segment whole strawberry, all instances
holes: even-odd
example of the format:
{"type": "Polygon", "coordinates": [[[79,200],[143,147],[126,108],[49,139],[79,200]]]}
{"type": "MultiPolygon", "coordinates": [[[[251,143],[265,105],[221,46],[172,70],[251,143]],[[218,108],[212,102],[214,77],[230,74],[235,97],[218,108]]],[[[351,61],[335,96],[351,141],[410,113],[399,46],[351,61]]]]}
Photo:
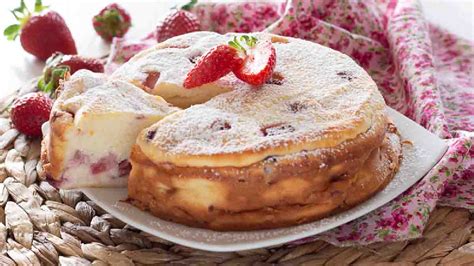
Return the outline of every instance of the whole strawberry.
{"type": "Polygon", "coordinates": [[[157,26],[156,33],[156,37],[158,42],[162,42],[172,37],[180,35],[191,32],[198,31],[200,30],[200,23],[196,16],[193,13],[186,11],[191,9],[194,4],[197,3],[197,0],[192,0],[187,4],[181,7],[181,10],[175,10],[170,13],[164,20],[161,24],[157,26]]]}
{"type": "Polygon", "coordinates": [[[61,53],[56,53],[46,61],[46,68],[52,68],[60,66],[65,66],[69,67],[69,73],[72,75],[77,71],[81,69],[87,69],[93,72],[104,73],[104,64],[96,58],[91,58],[78,55],[65,55],[61,53]]]}
{"type": "Polygon", "coordinates": [[[43,76],[38,82],[38,88],[42,91],[48,93],[52,93],[56,90],[59,85],[59,80],[65,79],[66,75],[72,75],[77,71],[81,69],[86,69],[95,72],[104,73],[104,66],[102,62],[97,59],[85,57],[77,55],[65,55],[61,53],[55,53],[46,61],[46,65],[43,71],[43,76]]]}
{"type": "Polygon", "coordinates": [[[112,3],[107,6],[100,11],[97,15],[93,17],[93,26],[98,35],[102,37],[105,41],[111,41],[115,37],[123,37],[127,32],[131,26],[131,18],[128,12],[116,3],[112,3]]]}
{"type": "Polygon", "coordinates": [[[29,93],[15,100],[12,106],[11,113],[11,117],[13,125],[22,133],[28,136],[33,137],[40,137],[42,134],[41,127],[44,122],[48,121],[52,106],[52,100],[44,94],[40,93],[29,93]]]}
{"type": "Polygon", "coordinates": [[[199,59],[193,69],[186,76],[183,86],[188,89],[200,86],[214,81],[226,75],[236,68],[240,68],[243,62],[243,59],[239,57],[238,50],[228,45],[220,45],[213,48],[199,59]]]}
{"type": "Polygon", "coordinates": [[[4,35],[10,40],[14,40],[19,34],[21,44],[24,50],[40,59],[44,61],[55,52],[61,52],[67,54],[77,54],[76,46],[72,35],[63,18],[56,11],[49,11],[45,13],[41,13],[46,7],[41,5],[41,0],[36,0],[33,14],[30,12],[22,0],[20,7],[11,11],[20,24],[9,25],[4,31],[4,35]]]}

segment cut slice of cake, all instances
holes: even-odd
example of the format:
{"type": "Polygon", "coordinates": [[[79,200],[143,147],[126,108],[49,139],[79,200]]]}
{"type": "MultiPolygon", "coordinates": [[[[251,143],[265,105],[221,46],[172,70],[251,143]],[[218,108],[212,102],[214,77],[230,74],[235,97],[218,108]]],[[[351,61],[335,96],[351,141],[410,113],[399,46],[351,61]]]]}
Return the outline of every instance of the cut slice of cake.
{"type": "Polygon", "coordinates": [[[49,123],[43,127],[45,132],[42,158],[46,175],[57,186],[63,188],[90,187],[110,187],[125,186],[130,169],[129,157],[132,145],[135,143],[136,137],[140,131],[179,109],[169,105],[161,97],[148,94],[132,84],[123,81],[107,79],[104,75],[83,70],[76,73],[67,81],[63,85],[59,96],[53,106],[49,123]]]}

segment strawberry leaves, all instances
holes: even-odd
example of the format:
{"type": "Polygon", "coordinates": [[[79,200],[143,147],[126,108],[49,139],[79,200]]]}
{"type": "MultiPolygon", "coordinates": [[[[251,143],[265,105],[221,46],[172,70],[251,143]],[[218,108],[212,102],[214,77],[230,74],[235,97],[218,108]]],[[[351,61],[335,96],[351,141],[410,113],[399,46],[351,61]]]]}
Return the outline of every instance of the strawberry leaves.
{"type": "Polygon", "coordinates": [[[18,24],[15,24],[11,25],[6,28],[5,29],[3,33],[5,37],[6,36],[8,41],[14,40],[18,37],[20,29],[20,25],[18,24]]]}
{"type": "Polygon", "coordinates": [[[232,47],[245,54],[248,48],[252,48],[256,44],[257,40],[258,39],[253,36],[243,35],[239,37],[241,38],[237,38],[237,36],[234,36],[233,40],[228,42],[228,44],[232,47]],[[245,44],[248,47],[244,47],[245,44]],[[239,41],[238,39],[240,39],[240,43],[239,41]]]}
{"type": "Polygon", "coordinates": [[[50,70],[47,74],[45,73],[44,77],[40,78],[37,85],[40,91],[50,94],[54,93],[54,92],[59,85],[59,81],[65,78],[66,74],[70,71],[69,67],[64,65],[61,65],[50,70]]]}
{"type": "Polygon", "coordinates": [[[59,85],[59,80],[64,79],[66,75],[70,70],[69,66],[63,65],[59,65],[62,59],[63,55],[61,53],[57,53],[52,56],[46,61],[46,65],[43,71],[43,75],[38,81],[37,86],[39,90],[52,95],[56,89],[59,85]]]}
{"type": "Polygon", "coordinates": [[[131,26],[131,18],[129,13],[122,7],[115,3],[114,3],[107,6],[101,10],[98,14],[93,17],[93,27],[100,37],[107,41],[111,41],[115,37],[123,37],[127,32],[131,26]]]}
{"type": "Polygon", "coordinates": [[[42,1],[40,0],[36,0],[35,3],[34,8],[34,12],[38,13],[41,12],[46,9],[50,7],[48,6],[44,6],[42,5],[42,1]]]}
{"type": "Polygon", "coordinates": [[[3,33],[7,38],[9,40],[15,40],[19,34],[21,27],[25,22],[31,15],[23,0],[21,0],[20,5],[20,7],[18,7],[10,11],[18,22],[20,23],[18,24],[9,25],[7,28],[6,27],[3,33]]]}
{"type": "Polygon", "coordinates": [[[192,0],[186,4],[182,6],[181,5],[181,10],[183,10],[190,11],[193,6],[194,8],[194,5],[199,1],[195,0],[192,0]]]}
{"type": "Polygon", "coordinates": [[[276,63],[276,51],[272,44],[269,40],[258,40],[255,36],[242,35],[238,37],[236,36],[226,45],[224,44],[216,46],[203,56],[199,60],[187,75],[184,82],[184,87],[189,89],[203,85],[217,80],[231,72],[239,79],[253,86],[261,86],[271,77],[276,63]]]}
{"type": "Polygon", "coordinates": [[[10,11],[19,23],[10,25],[6,28],[5,28],[3,33],[7,40],[15,40],[18,36],[20,32],[22,27],[24,26],[34,13],[39,13],[44,10],[50,6],[43,6],[41,0],[36,0],[34,6],[34,10],[33,14],[28,8],[23,0],[20,1],[20,6],[10,11]]]}
{"type": "Polygon", "coordinates": [[[30,12],[26,6],[24,2],[24,0],[21,0],[20,5],[21,6],[12,10],[11,11],[11,12],[15,17],[18,20],[23,16],[30,14],[30,12]]]}
{"type": "Polygon", "coordinates": [[[242,35],[240,38],[234,37],[234,39],[228,43],[232,47],[245,54],[244,55],[244,61],[241,67],[233,70],[233,72],[237,78],[251,85],[256,86],[262,85],[270,78],[276,63],[276,52],[271,42],[267,40],[259,40],[252,36],[242,35]]]}

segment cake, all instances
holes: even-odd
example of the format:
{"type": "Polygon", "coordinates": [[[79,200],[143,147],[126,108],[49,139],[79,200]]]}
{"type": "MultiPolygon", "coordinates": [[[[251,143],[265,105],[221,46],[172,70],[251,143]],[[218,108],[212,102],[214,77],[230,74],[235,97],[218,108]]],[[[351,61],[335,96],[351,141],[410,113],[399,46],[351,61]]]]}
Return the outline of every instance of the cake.
{"type": "Polygon", "coordinates": [[[148,93],[161,96],[168,102],[173,105],[182,108],[186,108],[194,104],[202,103],[217,95],[231,90],[242,82],[237,79],[232,75],[228,75],[215,82],[201,86],[199,89],[191,90],[183,88],[183,83],[187,73],[191,70],[198,58],[218,43],[226,43],[229,39],[229,35],[222,35],[205,32],[196,32],[175,37],[137,54],[113,73],[111,77],[114,79],[121,79],[132,83],[142,88],[148,93]]]}
{"type": "Polygon", "coordinates": [[[128,161],[131,149],[140,131],[179,109],[171,106],[160,97],[151,95],[130,83],[118,80],[110,80],[103,74],[95,73],[85,70],[80,70],[63,83],[59,96],[53,106],[49,123],[43,126],[46,135],[43,141],[42,159],[47,177],[58,187],[63,188],[92,187],[111,187],[126,186],[131,165],[128,161]]]}
{"type": "Polygon", "coordinates": [[[137,207],[149,211],[160,218],[191,226],[219,230],[249,230],[281,227],[309,222],[349,208],[364,201],[385,187],[397,171],[401,160],[401,143],[396,128],[386,116],[384,100],[370,76],[349,57],[331,49],[303,40],[262,33],[253,34],[258,38],[271,40],[276,50],[277,62],[272,76],[263,86],[256,88],[236,79],[232,73],[219,80],[192,90],[185,89],[182,84],[184,77],[193,67],[192,55],[201,54],[211,47],[224,43],[236,34],[221,35],[208,32],[185,34],[169,40],[139,54],[115,73],[112,77],[137,84],[149,93],[159,95],[171,103],[187,109],[173,113],[142,131],[133,146],[130,159],[132,168],[128,181],[129,200],[137,207]]]}
{"type": "Polygon", "coordinates": [[[266,229],[307,223],[356,206],[384,188],[398,171],[402,156],[400,138],[396,128],[387,116],[384,101],[376,85],[369,75],[349,57],[332,49],[304,40],[263,33],[252,34],[256,39],[270,41],[276,52],[276,64],[270,77],[263,86],[251,86],[230,73],[215,81],[191,89],[183,88],[183,82],[198,60],[211,49],[239,35],[235,32],[224,35],[210,32],[194,32],[170,39],[138,54],[109,77],[81,70],[63,83],[59,98],[54,104],[43,145],[43,164],[48,177],[60,188],[128,186],[128,200],[134,205],[163,219],[191,226],[224,231],[266,229]]]}

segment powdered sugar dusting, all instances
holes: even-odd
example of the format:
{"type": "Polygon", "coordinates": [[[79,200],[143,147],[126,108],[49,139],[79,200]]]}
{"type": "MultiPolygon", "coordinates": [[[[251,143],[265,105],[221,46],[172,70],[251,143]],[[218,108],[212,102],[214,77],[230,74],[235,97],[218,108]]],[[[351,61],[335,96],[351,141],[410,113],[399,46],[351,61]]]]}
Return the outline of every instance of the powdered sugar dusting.
{"type": "Polygon", "coordinates": [[[111,77],[129,80],[144,80],[148,71],[156,71],[161,73],[157,86],[162,83],[182,84],[187,73],[195,65],[189,60],[203,54],[217,44],[223,44],[227,42],[229,38],[220,34],[208,32],[197,32],[179,36],[171,39],[154,47],[144,51],[135,56],[125,64],[114,72],[111,77]]]}
{"type": "Polygon", "coordinates": [[[51,129],[46,137],[47,150],[49,162],[60,171],[51,172],[51,176],[57,180],[61,180],[61,188],[70,188],[82,186],[122,186],[126,185],[126,177],[119,180],[116,178],[126,176],[123,172],[126,168],[132,146],[141,130],[151,125],[171,113],[179,110],[178,108],[169,106],[161,97],[151,95],[127,82],[107,79],[105,75],[83,70],[77,72],[68,80],[64,82],[62,90],[53,106],[51,118],[47,126],[51,129]]]}
{"type": "Polygon", "coordinates": [[[55,104],[54,109],[59,109],[76,114],[76,118],[85,113],[106,114],[112,112],[130,113],[143,115],[159,113],[169,113],[169,110],[178,109],[169,106],[163,99],[148,94],[130,83],[118,80],[107,80],[105,76],[87,71],[79,71],[72,76],[70,80],[65,83],[65,88],[58,99],[55,104]]]}
{"type": "MultiPolygon", "coordinates": [[[[212,250],[219,250],[217,247],[233,246],[232,250],[249,249],[253,248],[252,243],[255,243],[257,247],[265,246],[269,245],[268,241],[278,239],[275,243],[281,243],[317,234],[325,231],[352,220],[378,207],[392,199],[408,188],[421,177],[426,169],[420,168],[419,156],[423,154],[428,154],[426,150],[422,147],[417,145],[413,146],[404,145],[403,150],[403,159],[399,171],[386,188],[364,203],[342,213],[310,223],[286,228],[268,230],[264,230],[240,232],[219,232],[203,229],[193,228],[178,224],[161,220],[147,213],[140,211],[129,204],[117,201],[112,204],[107,210],[120,217],[125,213],[127,216],[134,217],[139,213],[141,222],[137,223],[135,219],[126,219],[130,224],[169,240],[170,238],[174,241],[197,248],[209,249],[209,247],[199,246],[199,244],[213,246],[212,250]]],[[[87,189],[84,193],[92,195],[87,189]]],[[[124,191],[122,196],[126,197],[126,191],[124,191]]]]}
{"type": "Polygon", "coordinates": [[[179,36],[168,40],[154,47],[144,51],[133,57],[130,61],[123,65],[112,74],[111,78],[124,80],[139,84],[144,84],[149,72],[159,72],[160,76],[153,88],[146,89],[152,94],[159,95],[169,102],[183,107],[187,107],[191,104],[200,103],[208,100],[218,94],[231,90],[236,83],[241,83],[232,74],[224,77],[210,85],[203,86],[198,89],[189,90],[182,87],[186,75],[193,67],[198,58],[216,45],[226,43],[231,37],[209,32],[196,32],[179,36]]]}
{"type": "MultiPolygon", "coordinates": [[[[153,126],[150,130],[156,130],[156,137],[151,141],[142,138],[138,143],[147,156],[152,157],[157,151],[170,156],[187,155],[237,154],[247,151],[258,151],[274,147],[288,147],[294,144],[318,141],[325,138],[324,134],[341,132],[340,143],[344,140],[341,136],[345,134],[352,137],[367,130],[384,109],[384,102],[375,84],[363,69],[358,66],[352,59],[338,52],[322,46],[302,40],[289,38],[289,43],[274,43],[277,55],[277,62],[275,72],[283,77],[282,82],[277,84],[265,84],[259,89],[240,82],[234,83],[233,90],[219,95],[200,105],[195,105],[180,113],[170,117],[153,126]],[[217,121],[225,121],[229,127],[224,130],[216,130],[212,126],[217,121]]],[[[230,36],[202,32],[184,37],[186,43],[197,43],[183,50],[204,49],[202,43],[221,43],[230,36]]],[[[163,82],[176,82],[180,87],[182,80],[168,77],[162,73],[159,79],[163,82]]],[[[149,62],[152,57],[150,52],[136,58],[132,64],[143,61],[149,62]]],[[[174,51],[167,52],[170,61],[175,59],[174,51]]],[[[267,35],[257,34],[259,38],[271,38],[267,35]]],[[[173,68],[177,74],[179,66],[173,68]]]]}

